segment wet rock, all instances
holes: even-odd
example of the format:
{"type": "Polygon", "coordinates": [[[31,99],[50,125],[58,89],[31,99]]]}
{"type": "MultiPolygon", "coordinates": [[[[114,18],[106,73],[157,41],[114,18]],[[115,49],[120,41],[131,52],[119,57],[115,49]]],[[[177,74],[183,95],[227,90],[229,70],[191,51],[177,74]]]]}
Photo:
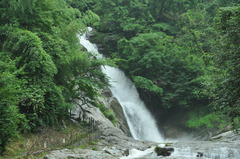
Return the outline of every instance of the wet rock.
{"type": "Polygon", "coordinates": [[[240,142],[238,141],[234,142],[230,141],[218,142],[220,141],[193,141],[189,140],[191,141],[179,142],[173,143],[172,147],[174,147],[174,151],[170,156],[166,158],[171,159],[192,159],[197,157],[198,158],[213,158],[226,159],[224,158],[239,159],[240,157],[240,142]]]}
{"type": "Polygon", "coordinates": [[[128,136],[131,136],[131,133],[128,126],[126,118],[124,115],[123,109],[122,108],[120,104],[116,98],[114,97],[112,97],[109,102],[109,104],[111,108],[114,112],[116,116],[118,125],[121,130],[128,136]]]}
{"type": "Polygon", "coordinates": [[[155,153],[156,152],[158,156],[170,156],[171,154],[174,150],[174,148],[166,148],[156,147],[155,149],[155,153]]]}
{"type": "Polygon", "coordinates": [[[130,154],[129,149],[125,150],[124,151],[123,156],[128,156],[130,154]]]}
{"type": "Polygon", "coordinates": [[[211,138],[211,140],[216,141],[239,141],[240,139],[240,129],[237,130],[231,131],[229,131],[225,132],[211,138]]]}
{"type": "Polygon", "coordinates": [[[197,152],[196,158],[197,157],[203,157],[203,153],[201,152],[197,152]]]}
{"type": "MultiPolygon", "coordinates": [[[[120,104],[116,98],[114,97],[113,96],[109,88],[104,88],[106,89],[102,90],[102,95],[103,93],[104,97],[98,99],[104,104],[104,106],[107,108],[112,109],[114,113],[116,118],[117,118],[117,122],[116,126],[121,129],[123,133],[128,136],[131,136],[131,133],[127,123],[126,116],[125,118],[123,110],[120,104]]],[[[91,114],[94,114],[94,112],[91,112],[91,114]]],[[[84,108],[85,110],[85,107],[84,108]]]]}
{"type": "Polygon", "coordinates": [[[116,98],[114,97],[113,97],[112,93],[109,88],[105,88],[102,92],[102,93],[105,97],[100,99],[101,102],[104,103],[105,107],[106,107],[113,110],[114,113],[116,118],[117,118],[117,127],[121,129],[127,136],[131,136],[130,130],[127,123],[126,116],[125,118],[123,110],[120,104],[116,98]]]}
{"type": "Polygon", "coordinates": [[[105,88],[102,92],[102,93],[105,97],[110,98],[113,96],[112,93],[109,88],[105,88]]]}

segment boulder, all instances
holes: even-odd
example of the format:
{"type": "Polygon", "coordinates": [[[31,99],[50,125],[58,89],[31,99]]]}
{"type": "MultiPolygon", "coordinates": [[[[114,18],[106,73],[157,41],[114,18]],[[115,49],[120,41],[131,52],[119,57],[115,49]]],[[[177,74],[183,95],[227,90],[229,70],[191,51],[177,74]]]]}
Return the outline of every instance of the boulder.
{"type": "Polygon", "coordinates": [[[197,152],[196,158],[197,157],[203,157],[203,153],[201,152],[197,152]]]}
{"type": "Polygon", "coordinates": [[[239,141],[240,139],[240,129],[236,129],[238,130],[233,130],[222,133],[211,138],[212,141],[239,141]]]}
{"type": "Polygon", "coordinates": [[[113,110],[114,113],[116,118],[117,118],[117,127],[121,129],[125,134],[125,135],[130,136],[131,136],[131,133],[127,123],[127,121],[122,108],[120,104],[116,98],[114,97],[113,96],[109,88],[104,88],[106,89],[102,90],[102,95],[103,93],[104,97],[99,99],[105,106],[106,107],[113,110]]]}
{"type": "Polygon", "coordinates": [[[163,147],[165,148],[159,147],[158,146],[155,148],[155,152],[156,152],[158,156],[170,156],[171,154],[174,150],[174,148],[167,148],[163,147]]]}
{"type": "Polygon", "coordinates": [[[112,97],[109,103],[110,105],[110,107],[114,112],[116,116],[117,120],[118,126],[127,136],[131,136],[131,133],[127,123],[126,116],[125,118],[123,110],[120,104],[116,98],[114,97],[112,97]]]}
{"type": "MultiPolygon", "coordinates": [[[[94,150],[90,147],[83,149],[79,148],[58,150],[52,151],[47,155],[43,158],[46,159],[70,159],[68,158],[77,159],[103,159],[101,158],[108,159],[119,159],[120,157],[128,155],[130,150],[134,148],[140,150],[145,150],[151,146],[153,146],[157,144],[153,142],[143,141],[139,141],[132,138],[128,136],[119,128],[114,126],[102,113],[99,109],[99,108],[89,105],[84,105],[82,106],[85,111],[84,117],[85,122],[88,119],[93,119],[95,122],[98,129],[97,130],[101,132],[101,140],[95,146],[94,150]]],[[[114,98],[113,100],[112,98],[112,102],[113,107],[116,107],[117,111],[117,112],[121,111],[119,107],[115,105],[117,105],[118,105],[114,98]]]]}

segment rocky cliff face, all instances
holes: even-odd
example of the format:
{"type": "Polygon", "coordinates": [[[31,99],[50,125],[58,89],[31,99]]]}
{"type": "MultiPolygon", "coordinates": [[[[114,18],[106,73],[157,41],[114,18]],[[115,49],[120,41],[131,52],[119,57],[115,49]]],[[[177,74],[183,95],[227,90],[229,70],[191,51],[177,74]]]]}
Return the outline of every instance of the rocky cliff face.
{"type": "Polygon", "coordinates": [[[105,106],[111,109],[112,109],[116,116],[117,120],[117,127],[121,129],[127,136],[131,136],[131,133],[128,126],[126,118],[125,118],[123,110],[120,104],[116,98],[112,96],[112,95],[111,91],[107,88],[106,88],[103,93],[105,96],[106,97],[101,100],[105,103],[105,106]]]}
{"type": "MultiPolygon", "coordinates": [[[[123,111],[120,105],[117,100],[113,97],[109,91],[105,91],[104,93],[107,97],[100,100],[105,103],[106,107],[113,109],[115,113],[118,120],[117,126],[114,126],[102,113],[99,109],[93,106],[86,105],[82,106],[85,111],[84,115],[80,117],[86,120],[90,118],[96,121],[98,129],[102,133],[101,141],[97,143],[95,150],[89,149],[88,148],[84,149],[77,148],[75,149],[66,149],[53,151],[44,157],[44,159],[66,159],[70,158],[75,159],[73,158],[82,159],[118,159],[123,156],[127,156],[129,154],[129,150],[134,149],[144,150],[151,146],[155,145],[157,144],[153,142],[141,141],[137,141],[130,137],[130,132],[127,125],[127,122],[124,116],[123,111]]],[[[80,109],[76,109],[73,113],[73,116],[79,117],[79,114],[83,114],[80,109]]]]}

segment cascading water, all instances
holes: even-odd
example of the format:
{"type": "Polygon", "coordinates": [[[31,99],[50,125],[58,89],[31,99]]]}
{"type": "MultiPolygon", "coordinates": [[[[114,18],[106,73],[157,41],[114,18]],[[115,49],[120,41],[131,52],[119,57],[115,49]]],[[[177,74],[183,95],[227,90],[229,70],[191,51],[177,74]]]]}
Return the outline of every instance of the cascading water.
{"type": "MultiPolygon", "coordinates": [[[[155,119],[151,116],[150,112],[146,109],[146,107],[143,102],[142,102],[136,89],[134,85],[133,84],[120,69],[111,67],[109,66],[102,66],[101,68],[102,70],[109,78],[111,86],[110,89],[112,93],[117,99],[122,107],[129,127],[132,135],[135,139],[141,140],[145,140],[158,142],[162,142],[163,138],[157,127],[155,119]]],[[[98,49],[96,45],[91,43],[87,38],[87,33],[83,34],[85,35],[79,36],[81,45],[83,45],[88,51],[89,52],[96,54],[97,58],[101,58],[102,56],[103,55],[99,54],[98,49]]],[[[88,31],[90,32],[93,30],[89,26],[88,31]]]]}
{"type": "Polygon", "coordinates": [[[122,71],[116,68],[105,66],[105,68],[101,70],[107,75],[110,77],[110,81],[112,86],[110,88],[114,96],[117,98],[123,109],[131,132],[133,137],[136,139],[141,140],[145,140],[158,142],[162,142],[163,140],[162,136],[161,135],[158,130],[157,126],[154,119],[146,108],[146,107],[139,97],[139,95],[135,87],[132,82],[128,79],[122,71]]]}
{"type": "MultiPolygon", "coordinates": [[[[162,136],[157,128],[155,121],[140,98],[136,89],[132,82],[128,79],[122,71],[117,68],[106,66],[102,66],[101,68],[104,73],[109,77],[111,86],[110,88],[113,94],[118,100],[122,107],[130,129],[132,135],[135,139],[142,140],[146,140],[160,142],[164,141],[162,136]]],[[[175,158],[184,159],[200,158],[213,159],[223,159],[227,158],[232,159],[236,159],[240,158],[240,144],[237,142],[217,142],[195,141],[190,141],[185,143],[183,142],[179,142],[174,144],[174,152],[169,156],[164,158],[175,159],[175,158]]],[[[163,158],[154,153],[154,146],[144,151],[134,149],[130,150],[129,155],[121,157],[121,159],[146,158],[163,158]]],[[[88,51],[96,55],[97,58],[102,58],[102,55],[98,53],[98,49],[96,45],[87,40],[87,36],[86,32],[83,36],[79,36],[80,42],[88,51]]],[[[88,31],[91,32],[92,28],[88,28],[88,31]]],[[[165,144],[161,144],[160,147],[164,147],[165,144]]]]}

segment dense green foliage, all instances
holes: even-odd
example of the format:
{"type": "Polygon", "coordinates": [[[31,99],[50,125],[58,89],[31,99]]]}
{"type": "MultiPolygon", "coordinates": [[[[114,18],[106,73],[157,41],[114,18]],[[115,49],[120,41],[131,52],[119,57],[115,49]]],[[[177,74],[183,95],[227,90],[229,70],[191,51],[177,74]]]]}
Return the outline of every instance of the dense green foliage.
{"type": "Polygon", "coordinates": [[[82,101],[82,104],[91,103],[97,105],[96,100],[99,95],[98,90],[107,84],[107,80],[99,68],[100,65],[105,64],[105,61],[95,59],[90,54],[83,52],[76,35],[88,25],[97,25],[100,17],[90,10],[85,9],[81,12],[77,9],[70,7],[71,3],[63,0],[2,0],[0,3],[0,19],[1,23],[0,30],[0,135],[0,155],[4,152],[5,147],[11,138],[17,135],[19,131],[23,132],[28,131],[35,131],[44,126],[53,126],[63,119],[69,118],[69,111],[77,101],[82,101]]]}
{"type": "Polygon", "coordinates": [[[239,0],[229,0],[227,1],[219,0],[202,1],[196,0],[105,0],[95,1],[93,10],[100,15],[101,20],[100,24],[97,28],[99,32],[95,34],[94,40],[104,46],[104,53],[113,58],[117,58],[119,66],[130,76],[135,83],[145,101],[151,109],[151,106],[157,107],[162,116],[166,116],[173,111],[183,111],[184,115],[189,114],[189,120],[191,124],[185,124],[191,127],[199,127],[199,122],[208,127],[214,122],[216,126],[221,120],[204,120],[216,117],[214,114],[216,110],[221,119],[227,120],[226,114],[232,118],[233,124],[239,125],[239,36],[239,0]],[[198,114],[198,117],[192,115],[190,114],[198,114]]]}
{"type": "Polygon", "coordinates": [[[211,95],[212,95],[214,100],[212,104],[219,110],[223,111],[229,115],[232,119],[234,126],[239,127],[240,121],[240,87],[239,89],[240,81],[240,30],[239,26],[240,22],[240,6],[236,7],[222,8],[216,20],[217,24],[220,34],[218,42],[219,44],[219,48],[220,49],[216,50],[215,56],[216,66],[219,70],[217,76],[215,73],[214,84],[214,88],[211,95]]]}
{"type": "Polygon", "coordinates": [[[129,74],[133,76],[133,79],[138,87],[143,89],[151,93],[151,98],[156,98],[161,106],[166,108],[177,107],[186,107],[190,106],[192,101],[195,96],[196,90],[199,84],[194,80],[201,74],[202,70],[202,65],[201,61],[197,56],[193,56],[188,52],[186,52],[186,49],[173,43],[173,37],[167,35],[163,33],[144,33],[132,38],[130,41],[126,40],[120,40],[118,45],[121,52],[121,57],[125,59],[122,65],[125,70],[129,72],[129,74]],[[147,87],[146,88],[145,84],[148,80],[152,85],[147,87]]]}
{"type": "Polygon", "coordinates": [[[20,120],[24,119],[24,116],[19,114],[18,108],[17,105],[19,99],[20,87],[21,81],[16,78],[16,76],[21,72],[15,68],[15,61],[12,61],[8,56],[7,58],[6,53],[0,52],[0,95],[1,93],[0,100],[0,131],[1,136],[0,141],[0,154],[5,151],[5,147],[10,138],[16,135],[18,130],[18,125],[20,122],[20,120]]]}

